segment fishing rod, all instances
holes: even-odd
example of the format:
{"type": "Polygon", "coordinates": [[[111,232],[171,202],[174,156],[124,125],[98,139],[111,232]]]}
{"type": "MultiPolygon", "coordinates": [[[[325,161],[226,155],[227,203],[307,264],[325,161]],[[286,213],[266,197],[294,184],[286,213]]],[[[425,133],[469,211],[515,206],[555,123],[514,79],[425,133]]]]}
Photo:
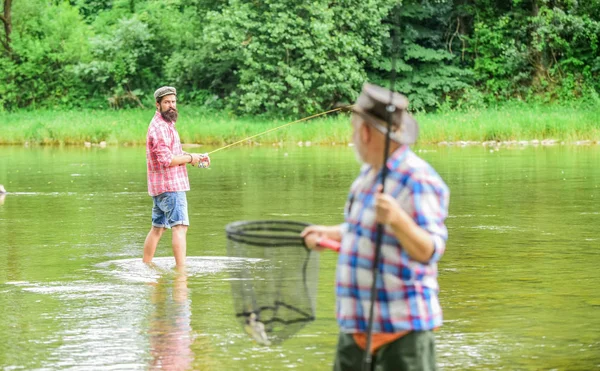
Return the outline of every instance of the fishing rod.
{"type": "Polygon", "coordinates": [[[297,123],[307,121],[311,119],[331,113],[337,111],[344,110],[348,108],[352,107],[352,105],[348,106],[340,107],[334,109],[323,112],[310,116],[291,122],[285,124],[265,131],[227,145],[207,153],[207,156],[217,152],[249,140],[262,135],[272,132],[297,123]]]}
{"type": "MultiPolygon", "coordinates": [[[[372,284],[370,292],[370,304],[367,331],[366,347],[363,360],[362,371],[371,371],[372,363],[372,356],[371,351],[373,330],[374,304],[377,297],[377,281],[379,277],[379,268],[381,257],[381,247],[384,230],[384,225],[381,223],[377,223],[377,228],[374,259],[372,273],[372,284]]],[[[386,107],[386,120],[387,126],[383,157],[383,165],[381,171],[381,194],[385,193],[385,183],[388,173],[388,169],[387,164],[390,145],[390,135],[392,123],[392,116],[396,109],[393,103],[393,98],[396,75],[396,59],[395,52],[397,41],[397,34],[392,22],[391,33],[391,65],[390,92],[389,103],[386,107]]]]}

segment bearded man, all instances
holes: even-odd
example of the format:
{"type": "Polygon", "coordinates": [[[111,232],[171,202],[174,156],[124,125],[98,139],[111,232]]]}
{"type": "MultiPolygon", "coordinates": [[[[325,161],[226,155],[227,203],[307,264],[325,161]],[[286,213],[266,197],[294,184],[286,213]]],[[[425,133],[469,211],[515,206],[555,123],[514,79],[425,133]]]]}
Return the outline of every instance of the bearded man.
{"type": "Polygon", "coordinates": [[[176,105],[176,88],[164,86],[155,91],[154,95],[156,102],[156,112],[150,123],[147,134],[146,150],[148,191],[153,200],[152,219],[152,227],[146,238],[144,245],[143,262],[151,263],[154,253],[163,233],[167,229],[172,229],[172,247],[176,265],[181,268],[185,265],[186,251],[186,236],[189,223],[186,194],[190,189],[189,181],[186,167],[188,163],[195,165],[202,161],[209,162],[208,155],[183,152],[179,135],[175,127],[178,116],[176,105]]]}
{"type": "Polygon", "coordinates": [[[336,280],[336,315],[340,330],[334,367],[336,371],[361,370],[367,335],[378,223],[384,226],[378,275],[374,312],[372,342],[373,370],[411,370],[428,371],[436,369],[434,336],[432,331],[442,325],[442,313],[438,298],[437,263],[444,253],[447,237],[447,230],[444,223],[448,211],[449,189],[432,167],[413,152],[408,145],[415,143],[418,133],[418,124],[407,112],[408,100],[403,96],[378,86],[365,84],[361,94],[352,109],[352,140],[357,157],[362,164],[360,173],[351,187],[344,213],[345,222],[335,226],[308,226],[302,234],[308,247],[319,250],[338,242],[339,246],[336,280]],[[391,110],[390,146],[386,164],[388,172],[385,182],[385,195],[380,191],[386,138],[387,115],[391,110]]]}

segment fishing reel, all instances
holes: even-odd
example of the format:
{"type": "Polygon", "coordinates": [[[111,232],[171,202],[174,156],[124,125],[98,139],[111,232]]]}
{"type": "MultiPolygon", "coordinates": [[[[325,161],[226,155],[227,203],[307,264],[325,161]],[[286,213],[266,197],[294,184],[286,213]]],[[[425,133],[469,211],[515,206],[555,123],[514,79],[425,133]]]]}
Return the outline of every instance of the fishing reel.
{"type": "Polygon", "coordinates": [[[210,164],[210,158],[208,154],[209,153],[200,154],[201,158],[200,162],[198,162],[197,166],[200,168],[209,168],[210,164]]]}

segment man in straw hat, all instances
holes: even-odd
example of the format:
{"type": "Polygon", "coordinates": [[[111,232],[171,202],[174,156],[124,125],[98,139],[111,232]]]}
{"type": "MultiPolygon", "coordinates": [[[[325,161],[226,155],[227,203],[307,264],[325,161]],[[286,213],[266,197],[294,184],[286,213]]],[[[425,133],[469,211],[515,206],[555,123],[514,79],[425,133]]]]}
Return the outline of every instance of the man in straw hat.
{"type": "Polygon", "coordinates": [[[338,242],[340,247],[336,279],[337,319],[341,330],[339,336],[334,370],[361,370],[367,335],[378,222],[384,226],[372,334],[373,367],[378,370],[436,370],[434,336],[432,331],[442,325],[442,313],[438,298],[437,262],[444,253],[447,233],[444,221],[447,215],[450,191],[436,171],[408,147],[416,141],[418,134],[418,123],[407,113],[408,101],[403,95],[366,83],[352,110],[352,140],[357,158],[363,164],[360,173],[351,187],[345,210],[345,222],[335,226],[309,226],[302,233],[308,247],[319,250],[338,242]],[[388,111],[392,110],[389,155],[386,165],[389,171],[385,181],[385,195],[381,191],[381,181],[387,126],[388,111]]]}
{"type": "Polygon", "coordinates": [[[176,88],[164,86],[154,92],[157,110],[148,128],[146,149],[148,190],[153,199],[152,220],[152,227],[145,240],[144,247],[143,261],[147,263],[151,262],[158,244],[164,231],[168,228],[172,229],[172,246],[176,264],[180,267],[185,265],[186,249],[186,236],[189,223],[186,193],[190,188],[186,166],[188,163],[195,165],[202,161],[209,161],[208,156],[194,153],[183,152],[179,136],[175,126],[178,116],[178,112],[176,108],[176,88]]]}

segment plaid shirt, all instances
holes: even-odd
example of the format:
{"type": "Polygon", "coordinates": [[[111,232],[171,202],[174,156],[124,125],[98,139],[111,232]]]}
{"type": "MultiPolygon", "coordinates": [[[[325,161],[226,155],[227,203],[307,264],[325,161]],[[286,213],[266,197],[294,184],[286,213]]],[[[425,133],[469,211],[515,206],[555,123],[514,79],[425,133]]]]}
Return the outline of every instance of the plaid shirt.
{"type": "MultiPolygon", "coordinates": [[[[427,265],[413,260],[404,250],[389,226],[385,226],[381,249],[381,259],[377,284],[377,299],[374,311],[373,333],[391,333],[409,330],[430,330],[442,325],[442,313],[438,298],[437,262],[444,253],[447,230],[444,223],[449,203],[449,190],[444,182],[431,166],[412,152],[408,146],[402,146],[392,154],[387,163],[389,170],[385,186],[386,193],[392,196],[420,227],[429,232],[434,244],[434,253],[427,265]]],[[[345,211],[345,222],[342,228],[342,241],[337,268],[336,288],[337,304],[337,318],[342,331],[352,333],[367,332],[370,303],[370,296],[377,226],[374,211],[374,195],[381,178],[381,172],[372,171],[372,167],[365,165],[351,188],[345,211]]]]}
{"type": "Polygon", "coordinates": [[[156,112],[148,128],[146,148],[148,191],[151,196],[156,196],[165,192],[188,191],[190,188],[186,166],[184,165],[170,167],[173,156],[185,154],[182,150],[180,139],[175,127],[174,123],[165,121],[159,112],[156,112]]]}

